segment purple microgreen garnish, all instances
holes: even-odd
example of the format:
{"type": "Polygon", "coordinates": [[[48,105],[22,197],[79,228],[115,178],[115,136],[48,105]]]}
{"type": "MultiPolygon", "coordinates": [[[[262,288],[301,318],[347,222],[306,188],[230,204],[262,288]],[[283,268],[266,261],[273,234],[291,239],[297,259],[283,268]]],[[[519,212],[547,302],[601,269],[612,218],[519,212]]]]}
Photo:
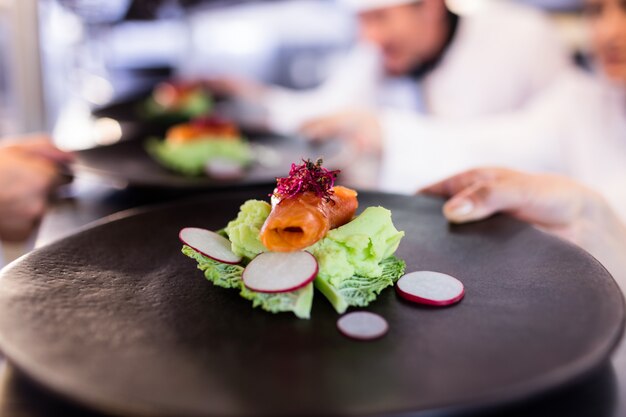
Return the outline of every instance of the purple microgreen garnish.
{"type": "Polygon", "coordinates": [[[292,164],[288,177],[281,178],[277,178],[277,186],[275,190],[275,195],[282,199],[293,197],[306,192],[312,192],[319,197],[324,199],[329,202],[333,194],[332,188],[334,187],[335,181],[337,176],[341,170],[329,170],[321,166],[324,161],[321,158],[314,162],[309,159],[303,160],[301,165],[292,164]]]}

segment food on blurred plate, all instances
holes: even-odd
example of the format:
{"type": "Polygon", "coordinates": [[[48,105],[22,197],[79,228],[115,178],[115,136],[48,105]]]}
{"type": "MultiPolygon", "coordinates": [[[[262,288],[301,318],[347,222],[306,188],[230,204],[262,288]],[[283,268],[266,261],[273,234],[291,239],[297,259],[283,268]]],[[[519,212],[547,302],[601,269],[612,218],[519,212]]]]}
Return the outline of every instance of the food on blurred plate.
{"type": "Polygon", "coordinates": [[[243,138],[234,124],[212,117],[196,119],[188,123],[179,124],[172,127],[167,131],[165,140],[150,138],[145,145],[147,151],[158,163],[171,170],[189,176],[197,176],[203,173],[212,177],[222,179],[234,179],[243,175],[246,166],[250,164],[253,159],[252,150],[248,142],[243,138]]]}
{"type": "Polygon", "coordinates": [[[219,233],[192,228],[195,232],[181,231],[182,252],[197,261],[206,278],[216,286],[238,289],[242,297],[252,301],[254,306],[273,313],[292,311],[298,318],[310,318],[314,286],[329,300],[338,313],[344,313],[350,305],[363,307],[375,300],[382,290],[394,284],[404,274],[405,262],[393,256],[404,234],[394,227],[390,211],[382,207],[368,207],[359,215],[354,217],[358,204],[356,191],[334,184],[339,171],[331,171],[323,167],[321,159],[315,162],[308,160],[299,165],[292,164],[289,177],[277,179],[277,186],[271,196],[271,203],[259,200],[248,200],[241,206],[238,215],[219,233]],[[242,259],[237,265],[232,262],[242,259]]]}
{"type": "Polygon", "coordinates": [[[145,102],[143,108],[145,116],[149,118],[157,118],[162,117],[186,120],[205,115],[210,113],[213,107],[213,98],[209,91],[199,83],[187,82],[182,82],[164,82],[157,84],[153,90],[152,94],[145,102]]]}

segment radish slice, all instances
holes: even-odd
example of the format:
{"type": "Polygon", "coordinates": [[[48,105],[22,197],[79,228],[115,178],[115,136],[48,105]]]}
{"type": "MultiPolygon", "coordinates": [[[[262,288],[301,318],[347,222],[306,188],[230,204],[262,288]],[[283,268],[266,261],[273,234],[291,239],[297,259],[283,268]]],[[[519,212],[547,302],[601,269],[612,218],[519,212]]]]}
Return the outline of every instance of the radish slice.
{"type": "Polygon", "coordinates": [[[248,265],[243,272],[242,277],[245,286],[251,290],[259,292],[272,293],[290,292],[301,288],[313,281],[318,272],[318,263],[314,256],[308,252],[300,251],[296,252],[270,252],[262,253],[255,257],[248,265]]]}
{"type": "Polygon", "coordinates": [[[363,311],[358,311],[344,315],[338,319],[337,326],[340,332],[344,335],[351,338],[359,340],[371,340],[379,338],[383,336],[387,333],[389,327],[387,321],[382,317],[374,313],[363,311]]]}
{"type": "Polygon", "coordinates": [[[212,231],[204,229],[191,227],[183,228],[179,233],[179,239],[186,245],[200,253],[216,261],[228,264],[237,264],[241,262],[242,258],[231,251],[231,242],[222,236],[212,231]]]}
{"type": "Polygon", "coordinates": [[[399,295],[409,301],[417,303],[435,306],[446,306],[456,303],[462,299],[465,293],[463,284],[455,278],[449,275],[437,272],[427,271],[417,271],[406,274],[397,281],[396,289],[399,295]]]}
{"type": "Polygon", "coordinates": [[[244,176],[245,172],[243,165],[239,162],[224,158],[212,158],[205,165],[205,170],[206,174],[213,178],[223,180],[234,180],[239,179],[244,176]]]}

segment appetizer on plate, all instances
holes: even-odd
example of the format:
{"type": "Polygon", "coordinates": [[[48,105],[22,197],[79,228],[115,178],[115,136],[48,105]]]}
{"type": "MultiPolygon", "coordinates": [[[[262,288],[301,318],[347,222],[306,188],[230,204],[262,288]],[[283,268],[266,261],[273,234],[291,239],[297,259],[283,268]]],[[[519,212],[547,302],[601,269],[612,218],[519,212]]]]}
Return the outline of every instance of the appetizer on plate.
{"type": "Polygon", "coordinates": [[[313,299],[314,286],[324,295],[338,313],[344,313],[350,306],[363,307],[375,300],[382,290],[393,285],[404,274],[405,262],[393,255],[405,233],[396,229],[392,221],[392,212],[382,207],[368,207],[355,217],[358,206],[357,191],[334,184],[338,171],[331,171],[323,167],[321,159],[315,162],[308,160],[299,165],[293,164],[288,177],[277,179],[277,185],[269,201],[248,200],[241,206],[238,215],[217,233],[197,228],[182,229],[180,237],[184,244],[182,252],[197,261],[206,278],[217,286],[238,289],[242,297],[251,300],[254,306],[273,313],[290,311],[300,318],[309,318],[313,299]]]}
{"type": "Polygon", "coordinates": [[[151,138],[146,142],[146,150],[158,163],[171,170],[189,176],[196,176],[204,173],[213,177],[227,179],[238,178],[243,174],[245,167],[252,162],[252,150],[248,142],[243,138],[235,125],[229,122],[212,117],[196,119],[190,122],[173,126],[167,131],[165,139],[151,138]]]}
{"type": "Polygon", "coordinates": [[[181,120],[187,120],[210,113],[213,107],[213,98],[209,91],[199,83],[187,82],[163,82],[156,85],[151,96],[147,98],[143,105],[143,114],[149,118],[158,118],[160,117],[173,118],[181,120]]]}

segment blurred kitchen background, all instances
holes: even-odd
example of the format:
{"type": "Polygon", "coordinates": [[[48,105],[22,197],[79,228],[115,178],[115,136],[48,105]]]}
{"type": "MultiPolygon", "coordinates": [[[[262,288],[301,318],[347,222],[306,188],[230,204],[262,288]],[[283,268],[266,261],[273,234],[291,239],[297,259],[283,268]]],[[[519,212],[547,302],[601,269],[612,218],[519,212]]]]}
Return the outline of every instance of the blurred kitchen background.
{"type": "MultiPolygon", "coordinates": [[[[21,0],[0,0],[0,135],[37,131],[51,132],[60,146],[76,149],[117,141],[123,130],[114,120],[99,120],[91,116],[92,109],[147,90],[158,81],[176,76],[221,74],[240,75],[295,88],[307,88],[317,85],[326,75],[334,60],[349,47],[355,37],[355,25],[350,15],[334,0],[21,0]]],[[[573,59],[584,61],[587,42],[579,14],[580,0],[517,0],[548,10],[556,22],[565,41],[571,48],[573,59]]],[[[504,0],[449,0],[450,8],[460,13],[471,13],[487,2],[504,0]]]]}

